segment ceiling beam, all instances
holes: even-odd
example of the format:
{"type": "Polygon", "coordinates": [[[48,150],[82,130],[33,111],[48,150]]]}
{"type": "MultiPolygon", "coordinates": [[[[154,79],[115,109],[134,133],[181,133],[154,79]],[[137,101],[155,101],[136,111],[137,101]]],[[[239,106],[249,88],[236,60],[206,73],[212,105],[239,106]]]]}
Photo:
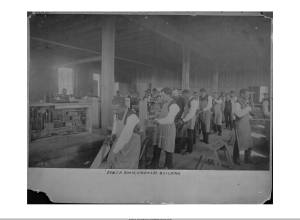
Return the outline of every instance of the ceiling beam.
{"type": "Polygon", "coordinates": [[[93,56],[95,57],[90,57],[77,60],[66,63],[65,63],[59,66],[71,66],[81,64],[94,62],[98,62],[96,61],[100,62],[102,58],[100,57],[102,56],[93,56]]]}
{"type": "MultiPolygon", "coordinates": [[[[61,66],[68,66],[80,64],[94,62],[103,60],[101,56],[93,56],[95,57],[90,57],[77,60],[66,63],[65,63],[61,66]]],[[[118,60],[124,61],[141,65],[145,66],[152,67],[152,65],[146,63],[131,59],[122,57],[115,56],[115,59],[118,60]]]]}
{"type": "MultiPolygon", "coordinates": [[[[38,41],[43,43],[48,44],[54,45],[70,49],[75,50],[83,51],[83,52],[96,54],[99,56],[95,56],[81,59],[73,61],[63,64],[63,66],[67,66],[86,63],[92,62],[101,61],[101,52],[84,48],[71,45],[64,43],[59,42],[46,39],[39,38],[35,37],[31,37],[32,40],[38,41]]],[[[157,62],[153,63],[147,63],[136,59],[128,58],[124,56],[115,56],[115,59],[132,63],[149,67],[160,67],[164,69],[174,70],[171,68],[166,68],[165,65],[158,64],[157,62]]]]}
{"type": "Polygon", "coordinates": [[[36,37],[31,37],[32,40],[38,41],[44,43],[58,46],[63,47],[70,49],[83,51],[84,52],[97,54],[101,54],[101,53],[97,51],[84,48],[70,45],[68,44],[62,43],[55,41],[45,39],[36,37]]]}
{"type": "MultiPolygon", "coordinates": [[[[78,50],[89,53],[97,54],[101,55],[101,52],[84,48],[71,45],[54,41],[35,37],[31,37],[32,40],[35,40],[40,42],[54,45],[64,47],[69,49],[78,50]]],[[[63,64],[65,65],[76,64],[92,62],[96,61],[101,60],[101,56],[93,56],[95,57],[91,57],[78,60],[69,63],[63,64]]],[[[138,64],[148,66],[152,66],[149,64],[147,64],[143,62],[127,58],[123,57],[120,57],[116,56],[115,58],[119,60],[121,60],[138,64]]]]}
{"type": "Polygon", "coordinates": [[[199,42],[192,37],[179,31],[178,29],[171,24],[170,24],[165,20],[159,17],[155,16],[126,16],[129,20],[130,21],[143,26],[144,27],[160,35],[165,38],[166,38],[183,46],[184,44],[189,48],[200,55],[201,56],[210,59],[214,58],[214,55],[212,53],[208,54],[204,54],[200,52],[205,51],[207,51],[207,47],[205,44],[205,47],[199,42]]]}

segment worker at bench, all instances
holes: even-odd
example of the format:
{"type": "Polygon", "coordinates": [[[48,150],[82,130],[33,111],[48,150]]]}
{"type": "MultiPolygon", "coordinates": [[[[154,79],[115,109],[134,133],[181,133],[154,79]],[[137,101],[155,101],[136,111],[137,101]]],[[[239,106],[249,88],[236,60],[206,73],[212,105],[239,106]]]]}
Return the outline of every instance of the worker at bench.
{"type": "Polygon", "coordinates": [[[116,117],[114,121],[114,125],[112,133],[116,135],[116,139],[112,146],[108,156],[107,163],[107,169],[138,169],[139,157],[140,153],[141,143],[139,132],[139,118],[133,110],[129,109],[124,105],[120,104],[118,107],[118,110],[116,110],[116,117]]]}

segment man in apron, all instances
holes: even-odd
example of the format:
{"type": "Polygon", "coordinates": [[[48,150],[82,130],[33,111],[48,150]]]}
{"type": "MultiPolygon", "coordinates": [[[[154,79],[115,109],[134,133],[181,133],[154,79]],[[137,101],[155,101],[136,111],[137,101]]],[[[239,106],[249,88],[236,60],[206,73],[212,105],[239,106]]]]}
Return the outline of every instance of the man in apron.
{"type": "Polygon", "coordinates": [[[214,103],[213,107],[214,117],[214,123],[216,130],[217,131],[219,136],[223,135],[222,134],[222,114],[223,116],[222,109],[222,101],[221,96],[218,96],[218,93],[215,93],[213,103],[214,103]]]}
{"type": "Polygon", "coordinates": [[[251,108],[248,101],[249,99],[249,94],[247,90],[245,89],[241,89],[240,92],[240,96],[235,104],[234,112],[235,116],[235,125],[236,143],[235,148],[238,148],[238,154],[233,157],[235,163],[239,164],[239,158],[240,152],[244,152],[244,163],[248,163],[252,162],[250,161],[252,146],[251,128],[250,123],[250,116],[251,108]]]}
{"type": "Polygon", "coordinates": [[[262,107],[263,113],[265,118],[270,118],[270,101],[268,93],[266,93],[265,92],[264,97],[262,101],[262,107]]]}
{"type": "Polygon", "coordinates": [[[157,156],[156,157],[157,152],[158,144],[159,127],[157,123],[153,123],[155,118],[159,117],[160,113],[161,115],[162,103],[161,96],[156,88],[153,88],[152,90],[153,92],[151,100],[150,108],[149,121],[150,123],[148,124],[152,125],[152,133],[149,135],[151,135],[153,150],[153,157],[151,163],[150,168],[157,169],[158,167],[158,161],[156,160],[157,156]]]}
{"type": "Polygon", "coordinates": [[[166,159],[164,167],[168,169],[173,169],[173,155],[175,148],[175,139],[176,135],[175,118],[178,113],[181,110],[172,97],[172,90],[169,88],[164,88],[161,92],[161,98],[163,102],[162,108],[160,114],[158,118],[153,121],[158,125],[158,136],[157,140],[158,145],[154,148],[154,155],[152,163],[155,166],[152,168],[158,168],[161,150],[165,151],[166,155],[166,159]]]}
{"type": "Polygon", "coordinates": [[[185,142],[183,147],[185,147],[185,143],[187,144],[187,148],[186,152],[188,153],[192,153],[195,137],[194,139],[195,131],[194,133],[196,119],[196,115],[197,111],[199,108],[199,101],[198,97],[194,96],[192,91],[188,90],[184,90],[183,92],[183,96],[188,100],[187,102],[186,109],[184,113],[181,118],[183,125],[182,130],[183,138],[185,139],[184,143],[185,142]]]}
{"type": "Polygon", "coordinates": [[[199,102],[200,110],[200,123],[201,129],[203,136],[203,142],[207,144],[209,143],[209,138],[211,119],[211,115],[212,101],[212,97],[208,95],[206,90],[203,88],[201,89],[200,90],[199,102]]]}
{"type": "Polygon", "coordinates": [[[271,105],[270,107],[270,100],[269,95],[270,94],[266,93],[265,92],[264,97],[262,101],[262,108],[263,114],[265,121],[265,133],[268,143],[269,146],[270,138],[270,132],[271,134],[270,127],[270,120],[271,114],[270,109],[271,105]]]}
{"type": "MultiPolygon", "coordinates": [[[[231,107],[232,113],[232,122],[236,121],[235,120],[235,116],[234,111],[235,113],[235,107],[237,99],[237,97],[235,93],[236,92],[232,90],[230,93],[230,97],[232,108],[231,107]]],[[[233,125],[234,127],[234,122],[233,125]]]]}
{"type": "Polygon", "coordinates": [[[146,122],[148,119],[148,108],[147,97],[145,96],[144,98],[139,101],[139,105],[138,107],[139,109],[138,114],[139,112],[140,125],[141,131],[144,132],[146,131],[146,122]]]}
{"type": "Polygon", "coordinates": [[[225,123],[227,129],[228,127],[231,131],[233,127],[232,124],[232,105],[231,101],[230,94],[227,93],[226,95],[225,104],[224,111],[225,123]]]}
{"type": "Polygon", "coordinates": [[[182,120],[182,114],[183,116],[186,106],[186,104],[188,100],[183,94],[183,92],[181,95],[177,89],[175,90],[173,90],[173,97],[177,105],[179,106],[180,110],[176,117],[175,118],[176,131],[175,148],[175,152],[181,153],[180,152],[182,151],[182,147],[184,147],[186,141],[185,138],[186,134],[184,137],[182,130],[183,124],[181,118],[182,120]]]}
{"type": "Polygon", "coordinates": [[[114,117],[112,130],[111,135],[107,137],[100,149],[92,164],[90,168],[100,168],[103,162],[108,155],[107,161],[106,168],[111,169],[138,169],[139,154],[141,146],[140,140],[140,136],[138,131],[139,125],[138,127],[139,120],[135,112],[127,108],[126,103],[115,103],[113,106],[114,117]]]}
{"type": "Polygon", "coordinates": [[[109,153],[107,161],[107,169],[138,169],[139,157],[140,153],[141,143],[139,132],[138,123],[139,123],[139,119],[136,114],[133,110],[129,109],[124,115],[122,121],[124,127],[120,129],[121,131],[119,136],[118,136],[109,153]]]}
{"type": "Polygon", "coordinates": [[[186,104],[186,100],[184,96],[178,93],[180,92],[176,89],[174,90],[173,91],[172,96],[176,102],[177,105],[179,106],[180,110],[175,119],[175,123],[176,122],[181,119],[182,115],[183,115],[185,106],[186,104]]]}

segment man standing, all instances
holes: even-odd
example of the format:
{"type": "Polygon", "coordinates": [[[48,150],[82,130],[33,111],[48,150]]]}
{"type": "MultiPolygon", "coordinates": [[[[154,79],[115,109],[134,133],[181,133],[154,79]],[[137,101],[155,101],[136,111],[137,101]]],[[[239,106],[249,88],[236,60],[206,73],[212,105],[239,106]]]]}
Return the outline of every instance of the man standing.
{"type": "Polygon", "coordinates": [[[175,148],[175,152],[181,152],[182,150],[182,146],[184,146],[185,140],[186,142],[185,137],[182,131],[182,126],[181,119],[183,114],[185,110],[185,105],[186,107],[187,99],[182,95],[184,94],[179,93],[179,91],[180,90],[177,89],[173,90],[172,95],[177,105],[179,106],[180,110],[176,117],[175,118],[176,131],[175,148]]]}
{"type": "Polygon", "coordinates": [[[269,144],[270,138],[270,119],[271,115],[270,110],[270,100],[269,95],[270,94],[266,93],[265,92],[264,97],[262,101],[262,107],[263,113],[265,120],[265,133],[269,144]]]}
{"type": "Polygon", "coordinates": [[[215,93],[214,96],[214,104],[213,108],[214,116],[214,123],[219,136],[223,135],[222,134],[222,99],[220,95],[218,98],[218,93],[215,93]]]}
{"type": "Polygon", "coordinates": [[[234,156],[234,161],[239,164],[239,155],[241,151],[244,152],[244,162],[246,163],[250,163],[251,152],[252,148],[252,139],[251,135],[250,116],[251,108],[249,105],[249,92],[245,89],[241,89],[240,92],[240,96],[235,104],[235,106],[234,113],[236,118],[235,120],[236,138],[238,150],[238,154],[235,158],[234,156]]]}
{"type": "Polygon", "coordinates": [[[194,139],[195,131],[194,133],[196,118],[196,113],[199,108],[199,99],[195,96],[193,95],[192,91],[188,90],[184,90],[183,92],[183,96],[188,100],[186,107],[186,111],[184,115],[182,115],[182,119],[181,119],[184,124],[183,129],[182,127],[184,138],[187,140],[185,141],[187,144],[187,152],[192,154],[194,142],[195,137],[194,139]]]}
{"type": "Polygon", "coordinates": [[[67,89],[65,88],[62,89],[62,94],[59,95],[60,101],[63,102],[69,102],[70,98],[70,97],[67,93],[67,89]]]}
{"type": "Polygon", "coordinates": [[[102,163],[107,156],[107,163],[105,167],[109,169],[136,169],[138,168],[140,149],[141,148],[140,137],[138,130],[138,126],[139,120],[136,114],[132,110],[128,109],[124,102],[116,102],[113,106],[113,111],[114,115],[113,126],[112,130],[111,135],[106,138],[98,153],[93,162],[90,168],[101,168],[102,163]]]}
{"type": "Polygon", "coordinates": [[[116,140],[113,145],[109,153],[107,161],[107,169],[138,169],[140,150],[141,146],[141,142],[139,132],[139,119],[135,112],[131,109],[127,109],[125,106],[121,106],[117,113],[117,117],[120,123],[116,124],[114,122],[113,132],[111,133],[116,134],[116,140]]]}
{"type": "Polygon", "coordinates": [[[224,112],[225,122],[226,128],[228,128],[232,130],[232,106],[230,94],[226,94],[225,103],[224,112]]]}
{"type": "Polygon", "coordinates": [[[211,120],[211,115],[212,101],[212,97],[208,95],[206,90],[203,88],[201,89],[200,90],[199,104],[200,108],[200,122],[201,130],[203,135],[203,139],[204,143],[209,143],[209,136],[211,120]]]}
{"type": "MultiPolygon", "coordinates": [[[[161,113],[162,104],[160,92],[155,88],[153,88],[152,91],[149,108],[149,122],[154,122],[153,120],[158,117],[161,113]]],[[[153,128],[151,136],[153,149],[153,156],[152,161],[150,167],[154,169],[157,169],[158,167],[158,162],[156,158],[157,158],[158,150],[158,143],[159,127],[157,123],[150,123],[148,124],[152,124],[152,128],[153,128]]]]}
{"type": "Polygon", "coordinates": [[[165,151],[166,155],[166,158],[164,167],[168,169],[173,169],[173,155],[175,148],[175,139],[176,135],[175,118],[180,110],[179,106],[177,105],[175,101],[172,97],[172,90],[167,87],[161,90],[161,98],[164,103],[161,110],[160,114],[158,118],[154,120],[158,125],[158,146],[155,147],[154,151],[154,155],[152,163],[154,166],[154,168],[158,168],[161,150],[165,151]]]}
{"type": "Polygon", "coordinates": [[[263,113],[265,118],[270,118],[270,102],[268,93],[266,93],[265,92],[264,97],[262,101],[262,107],[263,113]]]}
{"type": "Polygon", "coordinates": [[[235,119],[234,109],[235,111],[235,105],[237,101],[237,97],[235,93],[236,92],[232,90],[230,93],[230,97],[232,108],[232,114],[231,112],[232,116],[232,121],[236,120],[235,119]]]}
{"type": "Polygon", "coordinates": [[[186,103],[186,99],[181,95],[180,95],[178,90],[177,89],[173,90],[172,95],[172,96],[176,102],[177,105],[179,106],[180,110],[175,119],[175,123],[176,122],[181,118],[184,111],[184,110],[186,103]]]}

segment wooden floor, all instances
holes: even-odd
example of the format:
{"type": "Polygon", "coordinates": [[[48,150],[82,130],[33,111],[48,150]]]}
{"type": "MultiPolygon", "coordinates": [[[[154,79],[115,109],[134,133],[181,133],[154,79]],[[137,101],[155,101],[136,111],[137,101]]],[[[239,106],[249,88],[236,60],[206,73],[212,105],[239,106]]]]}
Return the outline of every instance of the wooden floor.
{"type": "MultiPolygon", "coordinates": [[[[94,130],[93,133],[85,133],[61,136],[56,136],[37,140],[29,144],[29,167],[62,168],[89,168],[97,154],[101,146],[104,136],[102,130],[94,130]]],[[[184,155],[180,154],[174,154],[174,169],[187,170],[203,169],[208,170],[269,170],[269,153],[270,149],[267,143],[259,139],[254,141],[255,145],[254,149],[254,153],[252,157],[254,163],[229,166],[225,163],[221,164],[216,164],[215,161],[208,160],[204,160],[202,156],[207,156],[212,154],[212,145],[220,140],[228,141],[232,131],[224,129],[221,137],[215,134],[210,135],[210,144],[208,145],[200,141],[201,136],[197,138],[197,142],[194,147],[193,153],[184,155]]],[[[148,165],[150,163],[153,153],[151,147],[148,147],[146,156],[148,165]]],[[[163,168],[165,156],[162,152],[160,162],[160,168],[163,168]]],[[[228,144],[228,148],[232,153],[232,147],[228,144]]]]}
{"type": "MultiPolygon", "coordinates": [[[[220,140],[228,140],[230,135],[232,131],[225,129],[221,137],[216,134],[210,134],[210,144],[206,144],[201,141],[201,136],[197,138],[197,142],[194,146],[192,154],[174,154],[174,169],[185,170],[193,170],[197,169],[212,170],[269,170],[269,145],[267,142],[253,138],[254,140],[254,146],[252,154],[252,159],[253,163],[249,164],[249,163],[246,164],[242,161],[240,165],[231,164],[231,166],[229,166],[226,160],[222,161],[221,160],[222,164],[217,165],[216,162],[217,161],[205,160],[205,157],[209,155],[211,159],[215,157],[211,157],[213,153],[212,148],[213,143],[215,143],[220,140]]],[[[164,153],[162,153],[159,166],[163,170],[165,157],[164,153]]],[[[232,145],[227,145],[228,149],[232,156],[233,149],[232,145]]],[[[149,157],[152,157],[152,153],[150,150],[149,157]]],[[[243,155],[241,155],[241,160],[243,159],[243,155]]]]}
{"type": "Polygon", "coordinates": [[[36,167],[59,168],[89,168],[91,163],[95,156],[98,152],[102,144],[104,137],[102,130],[95,130],[91,133],[85,133],[75,134],[60,136],[55,136],[47,138],[40,139],[33,142],[29,143],[29,167],[36,167]]]}

